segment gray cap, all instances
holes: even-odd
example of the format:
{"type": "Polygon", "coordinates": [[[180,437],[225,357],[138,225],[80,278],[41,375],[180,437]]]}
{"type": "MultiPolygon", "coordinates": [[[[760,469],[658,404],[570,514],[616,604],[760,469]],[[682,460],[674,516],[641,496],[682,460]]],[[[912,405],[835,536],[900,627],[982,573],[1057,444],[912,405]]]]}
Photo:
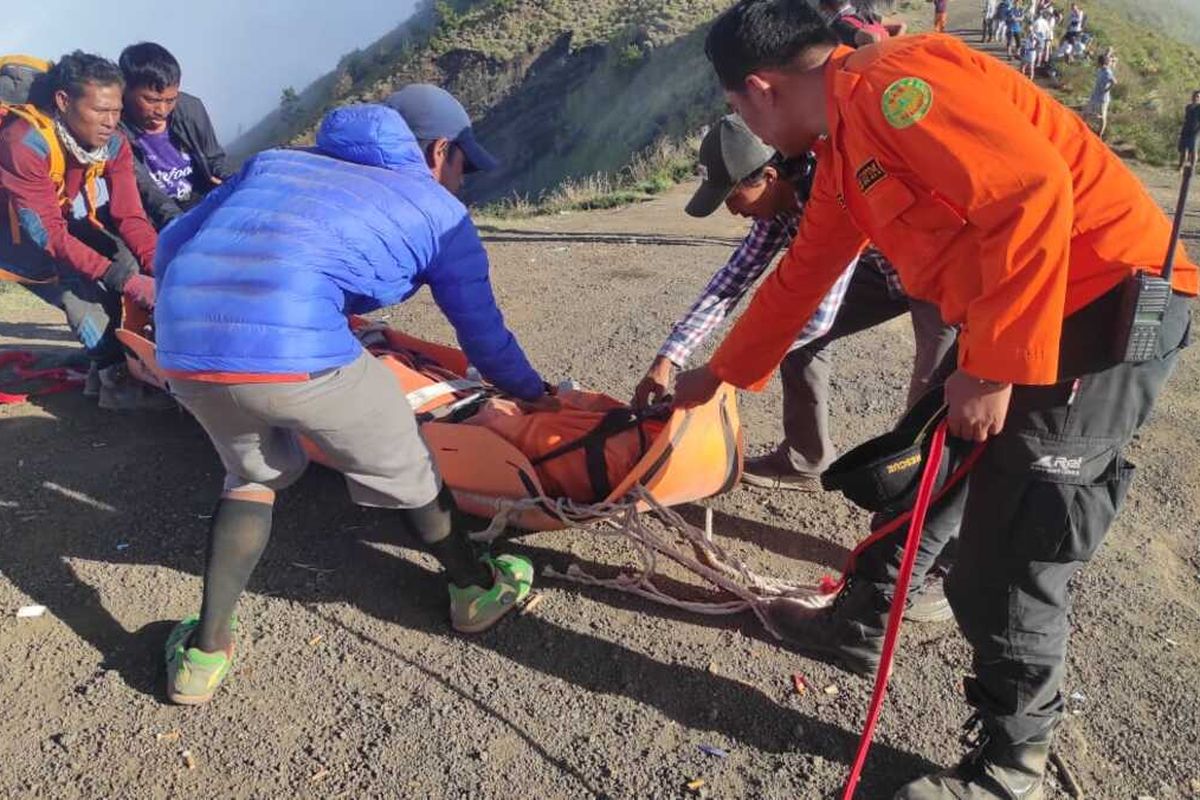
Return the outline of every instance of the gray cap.
{"type": "Polygon", "coordinates": [[[723,204],[739,183],[769,163],[777,153],[751,132],[739,115],[732,114],[724,117],[708,132],[701,145],[699,155],[699,172],[703,182],[686,207],[686,212],[693,217],[708,217],[723,204]]]}
{"type": "Polygon", "coordinates": [[[476,140],[468,114],[456,98],[441,88],[428,84],[411,84],[389,96],[383,103],[399,112],[418,140],[429,141],[439,139],[446,139],[455,143],[466,156],[466,172],[491,171],[498,166],[497,160],[476,140]]]}

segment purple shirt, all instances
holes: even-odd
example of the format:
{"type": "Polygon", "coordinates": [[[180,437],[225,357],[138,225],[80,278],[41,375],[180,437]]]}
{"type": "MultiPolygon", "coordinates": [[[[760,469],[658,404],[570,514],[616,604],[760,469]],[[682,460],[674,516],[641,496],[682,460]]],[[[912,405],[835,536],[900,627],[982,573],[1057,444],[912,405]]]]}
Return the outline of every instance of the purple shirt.
{"type": "Polygon", "coordinates": [[[190,201],[193,191],[192,177],[193,169],[190,156],[182,152],[171,142],[169,131],[165,130],[160,133],[152,133],[142,132],[138,134],[136,143],[143,156],[145,165],[156,185],[167,195],[178,201],[190,201]]]}

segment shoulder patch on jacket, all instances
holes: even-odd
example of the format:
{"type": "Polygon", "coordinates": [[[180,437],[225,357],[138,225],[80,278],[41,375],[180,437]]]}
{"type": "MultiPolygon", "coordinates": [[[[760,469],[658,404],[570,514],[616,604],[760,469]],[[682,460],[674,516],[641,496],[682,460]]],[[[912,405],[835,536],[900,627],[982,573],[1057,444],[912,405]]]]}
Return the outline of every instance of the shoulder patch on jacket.
{"type": "Polygon", "coordinates": [[[884,91],[881,102],[883,115],[889,124],[894,128],[902,130],[918,123],[927,115],[933,104],[933,90],[926,81],[916,77],[905,77],[895,81],[884,91]]]}
{"type": "Polygon", "coordinates": [[[22,140],[22,144],[32,150],[43,158],[48,158],[50,154],[50,145],[40,131],[31,124],[22,140]]]}
{"type": "Polygon", "coordinates": [[[48,233],[42,220],[34,210],[26,208],[21,208],[16,212],[20,228],[30,240],[40,248],[45,249],[48,242],[48,233]]]}

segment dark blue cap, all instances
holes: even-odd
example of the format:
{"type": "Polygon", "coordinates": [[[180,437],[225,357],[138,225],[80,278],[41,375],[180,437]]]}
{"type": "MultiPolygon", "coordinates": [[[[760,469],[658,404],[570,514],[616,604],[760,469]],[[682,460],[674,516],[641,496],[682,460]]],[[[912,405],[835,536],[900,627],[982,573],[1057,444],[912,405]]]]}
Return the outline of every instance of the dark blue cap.
{"type": "Polygon", "coordinates": [[[490,171],[499,166],[498,162],[475,138],[469,117],[462,105],[447,91],[429,84],[412,84],[394,93],[385,100],[385,104],[399,112],[418,140],[427,141],[446,139],[456,144],[464,152],[467,172],[490,171]]]}

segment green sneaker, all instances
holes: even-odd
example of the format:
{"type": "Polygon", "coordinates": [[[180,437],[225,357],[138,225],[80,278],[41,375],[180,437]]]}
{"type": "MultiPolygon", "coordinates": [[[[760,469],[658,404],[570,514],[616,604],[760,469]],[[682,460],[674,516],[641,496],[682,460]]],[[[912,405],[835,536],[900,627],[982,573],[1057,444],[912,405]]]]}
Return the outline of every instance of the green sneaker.
{"type": "Polygon", "coordinates": [[[209,653],[187,646],[199,622],[198,616],[191,616],[178,623],[169,635],[165,649],[168,699],[172,702],[183,705],[199,705],[209,701],[228,673],[232,665],[234,648],[232,642],[227,652],[209,653]]]}
{"type": "Polygon", "coordinates": [[[463,633],[480,633],[490,628],[528,596],[533,582],[534,572],[531,562],[520,556],[508,554],[494,557],[486,556],[482,559],[492,568],[494,584],[488,589],[478,586],[460,588],[451,583],[449,586],[452,628],[463,633]]]}

